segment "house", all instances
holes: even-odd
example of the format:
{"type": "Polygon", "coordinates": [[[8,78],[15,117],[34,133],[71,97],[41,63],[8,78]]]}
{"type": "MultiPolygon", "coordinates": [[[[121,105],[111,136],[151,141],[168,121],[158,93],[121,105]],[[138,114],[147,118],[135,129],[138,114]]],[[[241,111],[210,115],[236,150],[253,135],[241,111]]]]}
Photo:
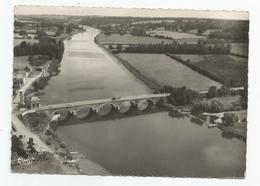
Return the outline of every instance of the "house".
{"type": "Polygon", "coordinates": [[[30,104],[31,108],[40,107],[41,106],[40,102],[40,98],[36,96],[32,96],[30,102],[30,104]]]}
{"type": "Polygon", "coordinates": [[[199,94],[201,97],[202,98],[207,98],[208,92],[209,91],[200,91],[199,94]]]}

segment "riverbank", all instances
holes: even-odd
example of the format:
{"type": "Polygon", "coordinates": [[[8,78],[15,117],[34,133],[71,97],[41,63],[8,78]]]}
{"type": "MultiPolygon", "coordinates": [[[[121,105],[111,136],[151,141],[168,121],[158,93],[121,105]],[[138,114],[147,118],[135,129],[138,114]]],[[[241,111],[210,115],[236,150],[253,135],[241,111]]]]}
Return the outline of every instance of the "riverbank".
{"type": "MultiPolygon", "coordinates": [[[[154,90],[161,90],[165,85],[162,84],[158,82],[152,78],[145,75],[139,70],[134,67],[129,63],[125,60],[123,59],[119,56],[113,53],[110,53],[112,52],[100,43],[96,41],[98,40],[96,39],[95,39],[95,43],[109,53],[114,57],[127,69],[139,79],[145,83],[148,87],[154,90]]],[[[98,34],[97,36],[94,38],[98,37],[98,34]]]]}
{"type": "MultiPolygon", "coordinates": [[[[50,122],[52,117],[52,113],[36,113],[18,118],[13,108],[12,124],[13,128],[12,133],[14,138],[19,138],[21,143],[19,149],[26,154],[27,157],[19,161],[20,155],[15,152],[12,152],[12,171],[14,172],[48,174],[84,174],[107,175],[111,175],[108,171],[99,165],[89,160],[84,156],[79,153],[71,152],[67,146],[58,136],[55,131],[51,129],[50,122]],[[32,153],[28,151],[28,143],[31,137],[34,143],[34,148],[37,152],[32,153]]],[[[43,70],[22,88],[26,95],[37,95],[41,92],[43,94],[45,93],[41,90],[45,87],[52,76],[56,76],[60,71],[59,69],[62,58],[53,60],[48,64],[47,68],[41,69],[43,70]]],[[[65,35],[61,40],[70,39],[72,35],[65,35]]],[[[14,108],[18,105],[14,104],[14,108]]],[[[15,98],[18,100],[18,96],[15,98]]]]}
{"type": "Polygon", "coordinates": [[[67,146],[59,137],[56,132],[55,128],[51,123],[52,114],[45,112],[41,112],[35,113],[28,114],[23,117],[19,114],[19,118],[14,115],[12,120],[16,131],[13,135],[23,137],[19,137],[24,145],[23,146],[24,151],[27,152],[28,157],[22,160],[25,163],[19,163],[20,156],[16,153],[12,153],[12,172],[27,173],[50,174],[65,174],[72,175],[83,174],[90,175],[88,174],[103,175],[111,175],[108,171],[99,165],[87,159],[87,157],[80,154],[76,152],[71,152],[67,146]],[[32,138],[34,143],[34,147],[37,152],[32,153],[28,152],[26,147],[30,137],[32,138]]]}
{"type": "Polygon", "coordinates": [[[224,136],[228,138],[229,137],[235,137],[240,139],[246,142],[247,134],[247,111],[245,110],[241,110],[237,111],[227,111],[219,113],[204,113],[201,115],[208,117],[212,117],[213,124],[216,124],[218,128],[222,131],[224,136]],[[224,114],[233,114],[237,117],[237,121],[233,122],[233,123],[228,125],[224,124],[223,120],[224,114]]]}
{"type": "MultiPolygon", "coordinates": [[[[52,76],[57,76],[60,72],[60,68],[63,56],[64,50],[64,48],[60,59],[53,59],[50,61],[45,62],[48,63],[44,69],[42,69],[41,75],[37,78],[34,80],[34,84],[31,84],[24,92],[25,97],[30,95],[34,95],[39,96],[45,92],[41,91],[47,86],[49,81],[52,76]]],[[[70,34],[61,34],[60,36],[54,37],[52,38],[56,39],[57,42],[61,41],[63,46],[64,46],[64,40],[71,39],[72,36],[76,34],[81,33],[79,31],[77,32],[73,32],[70,34]]]]}
{"type": "Polygon", "coordinates": [[[202,124],[206,124],[209,128],[217,127],[218,128],[222,131],[222,135],[226,138],[232,138],[234,137],[240,139],[245,142],[246,142],[247,136],[247,119],[246,121],[247,115],[247,111],[243,110],[239,111],[229,111],[218,113],[204,113],[197,115],[190,114],[190,107],[188,106],[175,106],[168,104],[164,104],[164,107],[170,110],[172,116],[175,117],[182,117],[187,116],[192,118],[196,120],[200,123],[202,124]],[[238,121],[233,123],[232,125],[225,125],[222,120],[224,113],[227,113],[234,114],[238,117],[238,121]]]}

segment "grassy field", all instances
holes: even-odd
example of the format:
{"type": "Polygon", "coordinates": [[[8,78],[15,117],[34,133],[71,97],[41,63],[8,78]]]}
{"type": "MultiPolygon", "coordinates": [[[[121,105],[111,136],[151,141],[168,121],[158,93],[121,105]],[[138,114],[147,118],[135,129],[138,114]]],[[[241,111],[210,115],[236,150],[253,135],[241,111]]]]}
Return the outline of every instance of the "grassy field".
{"type": "Polygon", "coordinates": [[[28,59],[28,56],[20,56],[18,57],[14,57],[14,59],[13,68],[19,70],[23,70],[26,66],[31,67],[30,63],[28,59]]]}
{"type": "Polygon", "coordinates": [[[184,61],[189,64],[198,68],[202,71],[204,71],[211,74],[215,76],[219,79],[223,81],[226,85],[233,86],[242,86],[247,80],[247,71],[248,67],[247,58],[243,58],[227,55],[188,55],[184,54],[186,55],[173,55],[179,57],[184,61]]]}
{"type": "Polygon", "coordinates": [[[198,39],[203,39],[207,38],[204,36],[200,36],[195,34],[189,33],[178,32],[166,31],[161,31],[153,30],[155,31],[151,31],[147,32],[148,34],[161,36],[168,37],[169,37],[175,40],[180,43],[185,43],[183,42],[190,43],[197,43],[198,39]]]}
{"type": "Polygon", "coordinates": [[[97,37],[97,42],[104,44],[111,44],[109,43],[118,44],[157,44],[162,42],[169,43],[174,42],[170,39],[164,39],[152,37],[136,36],[131,35],[127,34],[123,35],[115,34],[111,34],[113,35],[107,36],[102,34],[98,36],[97,37]]]}
{"type": "Polygon", "coordinates": [[[231,53],[244,55],[248,56],[248,44],[246,43],[232,43],[231,53]]]}
{"type": "Polygon", "coordinates": [[[226,60],[231,61],[237,62],[240,63],[248,63],[248,59],[246,58],[239,57],[230,55],[204,55],[192,54],[176,54],[175,56],[181,57],[182,59],[186,61],[189,60],[190,63],[195,63],[205,60],[207,60],[212,57],[215,56],[220,58],[220,56],[223,58],[226,58],[226,60]]]}
{"type": "Polygon", "coordinates": [[[28,59],[30,57],[28,56],[17,56],[19,57],[14,57],[13,60],[13,69],[16,70],[24,70],[24,69],[26,66],[32,69],[32,73],[29,75],[32,76],[34,75],[38,73],[37,72],[35,69],[36,67],[31,65],[28,59]]]}
{"type": "Polygon", "coordinates": [[[191,69],[171,58],[163,54],[151,54],[119,53],[118,56],[129,63],[135,68],[139,70],[145,76],[158,82],[163,85],[169,85],[175,87],[181,87],[185,86],[194,90],[203,91],[207,90],[211,86],[216,86],[220,88],[221,84],[206,77],[191,69]]]}

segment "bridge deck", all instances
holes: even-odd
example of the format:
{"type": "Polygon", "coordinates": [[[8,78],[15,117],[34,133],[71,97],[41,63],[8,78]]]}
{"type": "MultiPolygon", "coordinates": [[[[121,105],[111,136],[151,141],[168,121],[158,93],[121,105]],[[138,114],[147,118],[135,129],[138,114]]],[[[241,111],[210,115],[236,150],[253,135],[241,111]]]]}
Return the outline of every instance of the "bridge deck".
{"type": "Polygon", "coordinates": [[[167,93],[165,94],[150,94],[133,96],[129,96],[123,97],[113,100],[112,98],[102,99],[90,100],[82,101],[67,103],[56,104],[43,106],[36,108],[30,109],[33,110],[38,111],[47,110],[58,109],[74,107],[85,106],[89,105],[89,106],[93,105],[106,104],[111,103],[115,103],[127,101],[142,100],[147,99],[158,98],[167,97],[171,95],[167,93]]]}

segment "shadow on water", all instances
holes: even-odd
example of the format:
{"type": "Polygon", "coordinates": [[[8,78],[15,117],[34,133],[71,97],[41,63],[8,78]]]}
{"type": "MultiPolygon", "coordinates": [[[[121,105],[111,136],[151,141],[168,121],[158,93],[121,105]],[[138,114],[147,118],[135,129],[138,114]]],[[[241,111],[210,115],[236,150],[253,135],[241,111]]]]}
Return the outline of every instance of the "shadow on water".
{"type": "Polygon", "coordinates": [[[114,120],[132,117],[143,115],[147,115],[155,113],[168,111],[168,109],[161,107],[156,107],[158,108],[153,108],[142,111],[134,110],[129,111],[125,113],[120,113],[116,111],[112,111],[107,115],[103,116],[99,116],[99,115],[95,113],[91,113],[90,115],[83,119],[76,118],[75,116],[69,115],[67,119],[59,124],[61,126],[76,125],[80,124],[93,123],[100,121],[110,120],[114,120]]]}
{"type": "MultiPolygon", "coordinates": [[[[95,113],[92,113],[84,119],[80,119],[74,116],[70,115],[68,117],[65,121],[63,121],[58,125],[63,126],[76,125],[81,124],[94,123],[100,121],[111,120],[115,120],[144,115],[148,115],[150,114],[168,111],[168,115],[172,118],[175,118],[180,119],[188,117],[190,118],[190,122],[194,124],[200,126],[202,126],[206,123],[202,121],[202,120],[212,123],[218,118],[215,116],[210,116],[199,115],[198,117],[202,119],[203,120],[197,118],[188,116],[176,110],[172,110],[162,107],[157,107],[155,108],[151,108],[143,111],[135,110],[134,109],[129,111],[125,113],[120,113],[114,110],[109,113],[109,114],[105,116],[101,116],[95,113]]],[[[229,140],[236,138],[244,142],[246,142],[246,138],[243,137],[229,132],[224,131],[221,127],[215,127],[220,130],[221,134],[222,137],[229,140]]],[[[210,127],[209,130],[211,130],[210,127]]]]}

